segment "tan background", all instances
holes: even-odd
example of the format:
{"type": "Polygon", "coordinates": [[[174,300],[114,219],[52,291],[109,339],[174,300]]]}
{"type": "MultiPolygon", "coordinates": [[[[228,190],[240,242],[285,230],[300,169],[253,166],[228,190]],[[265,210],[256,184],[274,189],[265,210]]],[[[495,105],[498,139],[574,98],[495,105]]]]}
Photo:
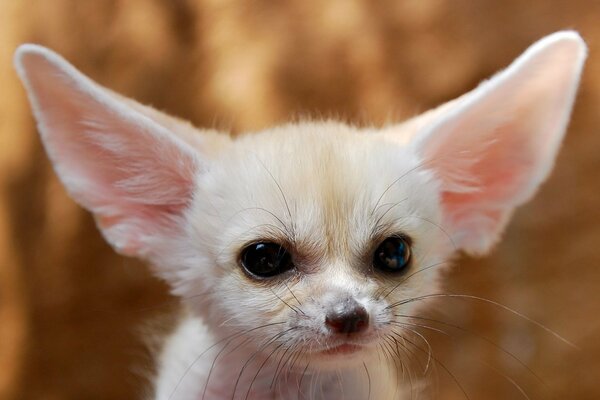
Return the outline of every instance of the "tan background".
{"type": "MultiPolygon", "coordinates": [[[[459,380],[471,399],[525,399],[503,374],[515,380],[532,399],[600,399],[600,81],[600,1],[590,0],[503,0],[322,1],[136,0],[0,0],[0,399],[130,399],[143,393],[143,372],[150,365],[139,334],[140,325],[171,309],[165,288],[137,262],[115,256],[100,237],[89,216],[74,205],[59,186],[40,147],[22,89],[11,66],[12,53],[19,42],[37,42],[54,48],[99,82],[132,97],[193,121],[197,125],[242,131],[258,129],[302,115],[334,116],[353,122],[381,123],[390,119],[409,116],[462,93],[509,62],[537,38],[563,28],[579,29],[590,46],[590,55],[570,130],[553,176],[533,202],[519,210],[501,246],[486,260],[463,260],[448,275],[448,290],[492,298],[539,320],[577,344],[582,350],[574,351],[539,328],[493,307],[448,299],[438,317],[492,339],[528,364],[544,383],[498,349],[472,335],[446,327],[454,340],[430,332],[439,356],[459,380]]],[[[437,400],[466,398],[440,367],[437,400]]]]}

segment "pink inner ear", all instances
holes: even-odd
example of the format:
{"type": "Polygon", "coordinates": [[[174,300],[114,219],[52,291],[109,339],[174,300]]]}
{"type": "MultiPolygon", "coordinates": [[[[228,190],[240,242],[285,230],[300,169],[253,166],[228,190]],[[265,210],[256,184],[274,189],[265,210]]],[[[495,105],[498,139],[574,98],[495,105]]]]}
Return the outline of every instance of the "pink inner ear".
{"type": "Polygon", "coordinates": [[[439,164],[434,158],[433,163],[437,172],[453,190],[443,190],[442,194],[444,199],[443,203],[450,211],[459,209],[463,207],[476,208],[494,208],[507,206],[513,203],[532,176],[535,158],[531,140],[521,133],[515,133],[520,127],[512,123],[508,123],[497,127],[487,135],[491,139],[464,145],[473,150],[450,149],[442,155],[439,164]],[[454,171],[456,164],[467,168],[452,172],[460,176],[459,181],[451,183],[453,176],[445,176],[445,171],[454,171]],[[464,188],[456,190],[457,186],[461,185],[461,178],[466,185],[464,188]]]}
{"type": "Polygon", "coordinates": [[[471,253],[484,253],[497,239],[514,207],[527,200],[539,184],[544,170],[549,170],[554,154],[548,150],[548,143],[554,141],[545,128],[547,120],[528,103],[523,104],[511,99],[511,92],[501,87],[486,98],[481,99],[470,107],[454,116],[436,129],[421,151],[427,165],[441,181],[441,203],[445,223],[458,245],[471,253]]]}
{"type": "Polygon", "coordinates": [[[62,61],[52,60],[34,54],[25,56],[23,62],[32,101],[44,143],[59,176],[75,200],[94,213],[105,236],[120,252],[143,256],[151,250],[144,245],[149,241],[172,236],[181,229],[183,212],[192,200],[195,176],[198,166],[195,154],[189,147],[152,120],[118,100],[107,91],[94,84],[62,61]]]}
{"type": "Polygon", "coordinates": [[[488,251],[499,236],[514,208],[528,200],[549,173],[564,134],[585,56],[585,46],[579,36],[572,32],[562,32],[544,39],[533,46],[513,63],[509,68],[463,97],[439,109],[431,126],[416,142],[418,152],[440,182],[440,196],[444,222],[457,245],[468,252],[480,254],[488,251]]]}
{"type": "Polygon", "coordinates": [[[52,113],[47,120],[46,130],[57,133],[46,135],[47,146],[71,193],[77,201],[96,214],[100,226],[109,237],[113,231],[119,240],[112,239],[121,251],[130,254],[140,252],[143,239],[160,234],[170,234],[181,222],[178,218],[191,201],[196,167],[195,158],[183,150],[167,136],[146,130],[143,123],[131,119],[129,115],[120,117],[100,109],[93,110],[97,105],[87,101],[84,108],[67,108],[70,113],[60,114],[57,121],[52,113]]]}
{"type": "MultiPolygon", "coordinates": [[[[485,236],[492,236],[507,217],[507,210],[513,207],[524,191],[533,175],[535,158],[530,138],[522,133],[523,127],[508,121],[490,130],[482,132],[478,135],[464,135],[462,140],[444,143],[432,156],[430,164],[435,173],[442,181],[441,202],[447,224],[453,227],[460,238],[474,242],[489,240],[485,236]]],[[[461,124],[460,129],[472,132],[476,127],[461,124]]]]}

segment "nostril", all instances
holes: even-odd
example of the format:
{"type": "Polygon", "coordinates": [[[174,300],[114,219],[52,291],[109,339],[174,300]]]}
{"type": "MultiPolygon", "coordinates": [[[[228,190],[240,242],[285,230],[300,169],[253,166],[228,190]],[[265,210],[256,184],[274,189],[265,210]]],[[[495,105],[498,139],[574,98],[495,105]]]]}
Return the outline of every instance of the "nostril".
{"type": "Polygon", "coordinates": [[[365,308],[357,304],[351,308],[329,313],[325,319],[325,323],[334,333],[345,334],[358,333],[364,331],[368,327],[369,319],[369,315],[365,308]]]}

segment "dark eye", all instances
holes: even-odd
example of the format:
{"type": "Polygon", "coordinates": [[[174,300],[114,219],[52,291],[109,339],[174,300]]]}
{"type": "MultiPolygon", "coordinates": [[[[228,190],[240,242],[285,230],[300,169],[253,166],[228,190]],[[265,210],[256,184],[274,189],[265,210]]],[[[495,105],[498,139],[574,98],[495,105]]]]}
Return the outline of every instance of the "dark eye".
{"type": "Polygon", "coordinates": [[[389,237],[380,244],[375,251],[373,257],[373,263],[374,267],[382,271],[392,273],[400,272],[407,268],[410,263],[411,253],[410,245],[407,239],[400,237],[389,237]]]}
{"type": "Polygon", "coordinates": [[[279,244],[268,242],[261,242],[248,245],[243,251],[241,257],[242,266],[251,274],[262,278],[272,277],[291,269],[293,265],[290,253],[284,247],[279,244]]]}

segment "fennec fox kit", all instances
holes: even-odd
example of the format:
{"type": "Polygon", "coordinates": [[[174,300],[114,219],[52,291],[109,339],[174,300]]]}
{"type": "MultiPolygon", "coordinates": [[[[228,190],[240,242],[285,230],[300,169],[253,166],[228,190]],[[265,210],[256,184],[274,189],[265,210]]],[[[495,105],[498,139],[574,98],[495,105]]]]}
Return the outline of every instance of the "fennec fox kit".
{"type": "Polygon", "coordinates": [[[331,121],[294,123],[235,138],[210,130],[199,129],[106,89],[87,78],[57,54],[41,46],[26,44],[17,49],[15,65],[26,88],[45,148],[62,183],[75,201],[93,213],[106,240],[120,253],[145,259],[182,300],[188,312],[163,347],[154,384],[154,398],[162,400],[240,399],[401,399],[408,382],[403,376],[411,354],[425,353],[428,363],[436,363],[419,328],[424,323],[419,318],[432,299],[442,296],[439,275],[457,251],[482,256],[496,243],[515,208],[530,199],[551,170],[567,126],[587,48],[577,32],[557,32],[536,43],[506,69],[459,98],[401,124],[377,128],[359,128],[331,121]]]}

